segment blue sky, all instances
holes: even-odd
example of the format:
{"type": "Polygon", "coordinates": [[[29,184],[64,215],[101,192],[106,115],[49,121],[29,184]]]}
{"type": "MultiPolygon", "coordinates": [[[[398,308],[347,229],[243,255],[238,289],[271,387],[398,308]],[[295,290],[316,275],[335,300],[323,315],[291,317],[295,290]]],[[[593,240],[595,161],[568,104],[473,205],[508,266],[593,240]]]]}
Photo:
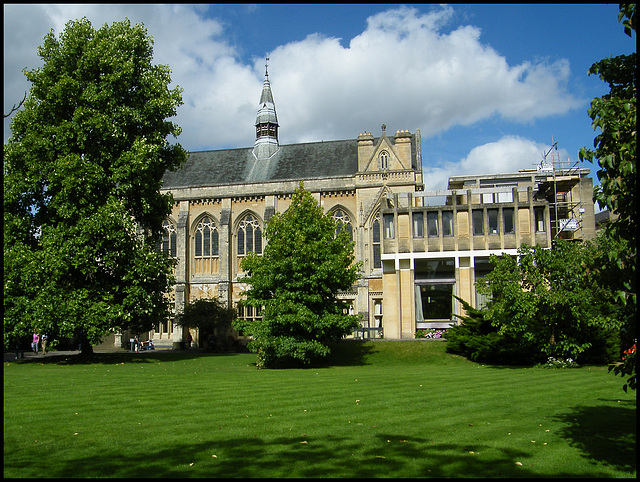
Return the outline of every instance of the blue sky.
{"type": "MultiPolygon", "coordinates": [[[[35,50],[51,27],[59,35],[67,21],[86,15],[95,27],[128,17],[132,22],[143,22],[154,39],[155,62],[170,65],[174,83],[184,88],[184,101],[175,120],[184,130],[178,141],[189,150],[247,147],[253,144],[254,124],[264,73],[264,57],[270,56],[269,72],[280,125],[281,144],[352,138],[365,131],[379,136],[383,122],[391,134],[400,129],[421,130],[426,190],[444,189],[449,175],[513,171],[536,166],[554,139],[564,160],[577,162],[579,148],[592,146],[595,135],[586,112],[592,98],[607,93],[607,85],[586,71],[598,59],[633,52],[637,41],[626,36],[617,18],[618,4],[463,5],[338,4],[110,5],[4,5],[4,113],[30,88],[20,70],[41,65],[35,50]]],[[[11,135],[5,120],[4,141],[11,135]]],[[[585,164],[595,174],[595,165],[585,164]]]]}

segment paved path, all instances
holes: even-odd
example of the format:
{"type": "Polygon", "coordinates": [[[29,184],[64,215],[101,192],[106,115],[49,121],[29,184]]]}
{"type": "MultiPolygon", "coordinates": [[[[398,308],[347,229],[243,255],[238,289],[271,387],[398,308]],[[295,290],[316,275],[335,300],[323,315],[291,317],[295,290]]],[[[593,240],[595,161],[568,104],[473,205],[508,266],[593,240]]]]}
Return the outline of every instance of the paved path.
{"type": "MultiPolygon", "coordinates": [[[[19,359],[27,360],[47,358],[55,356],[60,356],[77,355],[81,352],[77,350],[65,351],[48,351],[44,356],[40,350],[37,354],[29,350],[24,350],[24,357],[19,359]]],[[[11,351],[4,350],[4,362],[16,361],[16,354],[15,350],[11,351]]],[[[94,349],[94,353],[134,353],[124,349],[118,350],[114,350],[94,349]]],[[[172,351],[171,347],[162,346],[157,348],[152,352],[159,352],[172,351]]],[[[151,351],[140,352],[143,353],[151,353],[151,351]]]]}
{"type": "MultiPolygon", "coordinates": [[[[69,355],[74,355],[80,353],[79,351],[51,351],[43,355],[41,351],[37,354],[29,350],[24,350],[24,359],[36,359],[47,358],[52,356],[69,355]]],[[[12,361],[16,361],[16,354],[15,350],[11,351],[4,351],[4,362],[12,361]]]]}

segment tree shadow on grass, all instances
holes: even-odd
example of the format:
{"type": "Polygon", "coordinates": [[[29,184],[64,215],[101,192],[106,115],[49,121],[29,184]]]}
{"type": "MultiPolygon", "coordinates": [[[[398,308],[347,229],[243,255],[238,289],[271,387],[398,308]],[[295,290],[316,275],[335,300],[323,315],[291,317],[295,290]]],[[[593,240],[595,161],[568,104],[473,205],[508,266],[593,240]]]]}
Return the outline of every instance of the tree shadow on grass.
{"type": "Polygon", "coordinates": [[[153,350],[153,351],[137,353],[125,352],[99,352],[88,355],[79,353],[75,354],[49,354],[44,357],[32,357],[19,360],[19,363],[32,363],[62,365],[70,365],[97,364],[112,365],[124,363],[147,363],[179,361],[198,358],[209,357],[225,357],[243,355],[239,353],[214,353],[198,351],[180,350],[153,350]]]}
{"type": "Polygon", "coordinates": [[[291,358],[286,358],[279,360],[273,362],[267,369],[281,370],[285,369],[323,369],[338,366],[356,366],[371,365],[369,356],[376,352],[376,349],[365,341],[348,339],[329,343],[327,345],[331,352],[325,357],[318,356],[314,358],[307,364],[297,359],[291,358]]]}
{"type": "Polygon", "coordinates": [[[313,368],[320,368],[334,366],[355,366],[370,365],[369,357],[376,352],[375,347],[365,341],[359,340],[351,340],[349,339],[330,344],[331,354],[324,359],[320,359],[314,364],[313,368]]]}
{"type": "Polygon", "coordinates": [[[557,434],[566,439],[570,445],[579,449],[586,457],[624,471],[635,472],[637,464],[636,441],[636,411],[635,402],[630,400],[622,400],[619,406],[577,406],[570,412],[554,417],[567,425],[557,434]]]}
{"type": "MultiPolygon", "coordinates": [[[[203,478],[232,477],[236,478],[267,477],[348,477],[352,478],[395,477],[569,477],[583,476],[596,477],[606,475],[592,470],[585,474],[565,473],[560,470],[543,474],[528,463],[528,456],[525,452],[509,448],[474,446],[472,451],[466,446],[447,443],[437,443],[427,438],[418,438],[395,433],[376,434],[373,442],[369,439],[366,447],[355,437],[328,437],[324,440],[305,435],[267,438],[255,436],[235,437],[213,434],[207,440],[190,443],[177,443],[167,440],[150,443],[143,441],[137,450],[132,447],[115,445],[106,450],[92,449],[93,453],[65,446],[65,452],[57,452],[53,446],[38,448],[39,459],[50,460],[46,472],[48,477],[177,477],[203,478]]],[[[40,469],[34,464],[24,464],[19,454],[12,454],[12,448],[5,448],[5,475],[23,477],[37,476],[40,469]]]]}
{"type": "MultiPolygon", "coordinates": [[[[70,365],[95,364],[112,365],[126,363],[147,363],[181,361],[190,359],[208,357],[230,357],[242,355],[247,355],[247,353],[226,352],[222,353],[208,352],[197,350],[153,350],[137,353],[121,351],[113,352],[96,352],[90,355],[78,353],[74,354],[57,354],[53,352],[44,357],[28,357],[14,362],[19,364],[32,363],[62,365],[70,365]]],[[[302,368],[327,368],[333,366],[357,366],[370,364],[367,358],[376,351],[374,347],[360,340],[343,340],[339,342],[330,344],[331,353],[327,358],[317,360],[309,366],[303,366],[302,368]]],[[[290,366],[285,364],[282,368],[301,368],[301,366],[294,364],[290,366]]]]}

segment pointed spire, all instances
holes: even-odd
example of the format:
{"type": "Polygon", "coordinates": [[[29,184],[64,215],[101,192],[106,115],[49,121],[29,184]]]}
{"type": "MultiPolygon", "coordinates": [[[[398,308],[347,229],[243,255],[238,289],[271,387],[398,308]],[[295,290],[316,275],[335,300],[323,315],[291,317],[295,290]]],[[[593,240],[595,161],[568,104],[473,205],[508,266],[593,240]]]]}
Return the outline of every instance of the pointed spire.
{"type": "Polygon", "coordinates": [[[269,58],[267,56],[265,66],[265,77],[257,115],[255,124],[256,130],[256,139],[254,145],[254,154],[258,159],[269,158],[279,149],[278,136],[278,122],[270,84],[268,74],[268,62],[269,58]]]}

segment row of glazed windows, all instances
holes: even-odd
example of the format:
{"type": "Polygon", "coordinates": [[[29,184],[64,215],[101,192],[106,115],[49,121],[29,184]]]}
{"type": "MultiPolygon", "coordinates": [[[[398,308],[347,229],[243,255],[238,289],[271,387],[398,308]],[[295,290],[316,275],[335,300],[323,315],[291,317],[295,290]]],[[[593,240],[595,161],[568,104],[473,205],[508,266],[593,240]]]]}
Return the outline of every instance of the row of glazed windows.
{"type": "MultiPolygon", "coordinates": [[[[422,260],[416,265],[415,282],[416,321],[420,323],[438,321],[455,321],[456,299],[455,263],[453,259],[443,259],[441,260],[422,260]]],[[[475,306],[479,309],[483,308],[490,299],[486,296],[478,293],[477,286],[493,268],[489,258],[483,257],[474,258],[474,268],[475,306]]]]}
{"type": "MultiPolygon", "coordinates": [[[[426,212],[426,232],[428,237],[453,236],[453,211],[426,212]]],[[[488,227],[488,234],[500,234],[499,225],[500,209],[472,209],[472,217],[473,235],[485,235],[485,226],[488,227]],[[488,223],[485,225],[485,218],[488,223]]],[[[502,225],[504,234],[515,234],[515,208],[502,208],[502,225]]],[[[413,238],[423,238],[425,234],[424,212],[412,212],[413,238]]],[[[384,214],[384,239],[393,239],[395,235],[393,214],[384,214]]],[[[534,209],[536,232],[544,232],[546,228],[544,217],[544,207],[539,207],[534,209]]]]}
{"type": "MultiPolygon", "coordinates": [[[[219,233],[216,224],[208,215],[201,219],[196,227],[194,235],[194,256],[198,258],[219,257],[219,233]]],[[[262,254],[263,246],[262,231],[258,219],[249,213],[239,224],[236,236],[237,246],[237,254],[241,256],[251,253],[262,254]]],[[[163,225],[163,236],[156,246],[157,250],[173,257],[177,257],[177,232],[175,226],[168,220],[164,220],[163,225]]],[[[338,209],[333,212],[332,217],[339,223],[336,232],[347,231],[353,241],[353,226],[347,214],[342,210],[338,209]]]]}

